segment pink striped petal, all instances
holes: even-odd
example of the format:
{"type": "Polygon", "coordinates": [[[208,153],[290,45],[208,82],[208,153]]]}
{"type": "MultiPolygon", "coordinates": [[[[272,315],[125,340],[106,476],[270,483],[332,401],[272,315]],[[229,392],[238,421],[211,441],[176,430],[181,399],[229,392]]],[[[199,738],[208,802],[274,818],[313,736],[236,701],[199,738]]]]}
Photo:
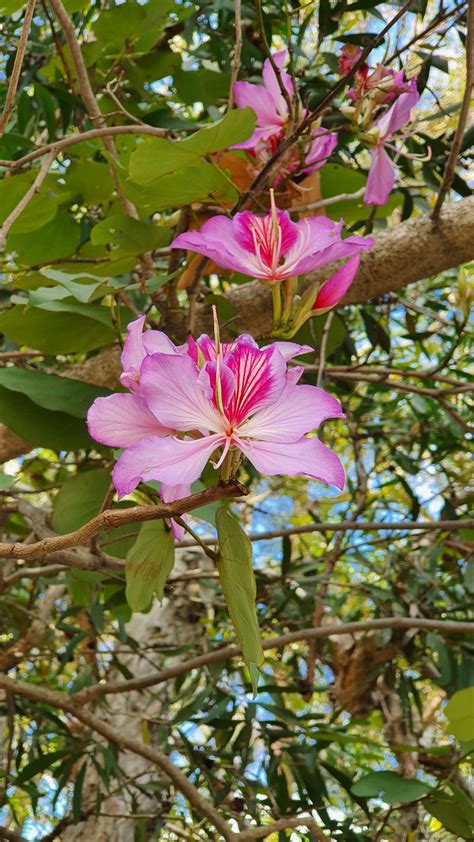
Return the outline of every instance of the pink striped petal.
{"type": "Polygon", "coordinates": [[[241,272],[248,275],[257,277],[256,273],[260,271],[258,262],[251,252],[243,248],[236,238],[233,221],[223,216],[215,216],[205,222],[199,231],[189,231],[180,235],[172,242],[171,247],[194,251],[209,258],[222,268],[241,272]]]}
{"type": "Polygon", "coordinates": [[[132,492],[141,481],[157,480],[168,485],[175,485],[177,480],[182,484],[190,484],[199,478],[205,465],[216,448],[223,443],[224,436],[214,435],[195,440],[180,440],[174,437],[159,438],[152,436],[144,439],[124,451],[115,465],[113,477],[115,486],[120,498],[132,492]]]}
{"type": "Polygon", "coordinates": [[[199,381],[200,370],[190,357],[156,354],[145,358],[141,370],[141,392],[150,408],[165,425],[179,431],[204,430],[223,431],[223,419],[206,396],[205,391],[199,381]]]}
{"type": "Polygon", "coordinates": [[[345,418],[344,414],[338,400],[320,388],[309,385],[295,385],[288,383],[277,401],[255,413],[254,416],[239,426],[238,433],[239,437],[248,437],[269,442],[296,442],[306,434],[312,431],[329,418],[345,418]]]}
{"type": "MultiPolygon", "coordinates": [[[[281,91],[276,74],[269,59],[266,59],[263,66],[262,77],[267,97],[273,104],[276,112],[285,122],[288,117],[288,105],[281,91]]],[[[293,96],[294,90],[293,81],[290,75],[283,69],[288,59],[288,54],[286,50],[282,50],[272,54],[273,61],[279,72],[280,79],[288,95],[293,96]]]]}
{"type": "Polygon", "coordinates": [[[257,127],[271,127],[280,128],[282,123],[282,119],[278,112],[274,99],[270,97],[264,87],[243,81],[234,83],[233,91],[236,104],[240,108],[251,107],[257,115],[257,127]]]}
{"type": "Polygon", "coordinates": [[[305,475],[338,487],[343,490],[345,482],[344,470],[338,456],[315,437],[288,443],[259,441],[260,442],[239,440],[239,447],[258,471],[264,475],[305,475]]]}
{"type": "Polygon", "coordinates": [[[359,254],[352,258],[321,286],[312,309],[317,312],[323,311],[333,307],[339,303],[351,285],[357,273],[360,261],[359,254]]]}
{"type": "Polygon", "coordinates": [[[87,417],[87,424],[91,437],[97,441],[113,447],[127,447],[134,444],[144,437],[152,435],[163,436],[170,434],[172,430],[163,426],[149,409],[142,398],[137,395],[129,394],[115,394],[110,396],[97,398],[89,409],[87,417]]]}
{"type": "Polygon", "coordinates": [[[244,343],[236,346],[234,351],[226,356],[226,364],[234,375],[235,381],[235,389],[231,400],[226,408],[226,415],[232,423],[238,425],[254,412],[274,402],[280,395],[285,385],[286,379],[286,364],[284,359],[277,349],[271,347],[261,350],[244,343]]]}
{"type": "Polygon", "coordinates": [[[308,345],[303,345],[288,341],[276,341],[268,346],[263,346],[266,348],[272,347],[277,349],[284,358],[286,362],[297,356],[306,354],[314,351],[314,348],[308,345]]]}
{"type": "Polygon", "coordinates": [[[387,139],[397,131],[401,129],[410,119],[411,112],[417,103],[419,99],[415,77],[409,81],[409,91],[400,95],[388,111],[374,125],[379,129],[381,140],[387,139]]]}

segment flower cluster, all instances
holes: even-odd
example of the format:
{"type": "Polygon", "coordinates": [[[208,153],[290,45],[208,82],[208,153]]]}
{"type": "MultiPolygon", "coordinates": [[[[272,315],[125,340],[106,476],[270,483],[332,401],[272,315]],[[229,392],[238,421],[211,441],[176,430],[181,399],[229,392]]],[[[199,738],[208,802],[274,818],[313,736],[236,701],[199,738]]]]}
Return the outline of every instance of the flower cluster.
{"type": "MultiPolygon", "coordinates": [[[[312,349],[289,342],[275,342],[261,349],[249,335],[242,335],[229,345],[221,343],[217,332],[215,340],[206,335],[177,347],[161,331],[143,331],[145,316],[130,323],[122,357],[122,383],[131,391],[96,399],[88,412],[89,433],[97,442],[124,449],[115,466],[113,478],[119,497],[131,493],[141,481],[159,480],[161,497],[168,502],[186,496],[210,460],[223,479],[233,475],[241,458],[245,457],[264,475],[303,474],[343,488],[344,472],[339,458],[315,436],[306,437],[326,419],[344,417],[338,401],[319,387],[298,384],[303,368],[295,366],[289,369],[288,362],[293,358],[312,349]]],[[[180,527],[174,524],[175,536],[181,537],[180,527]]]]}
{"type": "MultiPolygon", "coordinates": [[[[419,99],[415,77],[406,81],[403,71],[395,71],[380,63],[372,70],[365,62],[354,73],[354,85],[347,93],[351,106],[341,108],[343,112],[349,118],[355,130],[370,148],[371,162],[364,198],[365,205],[384,205],[393,188],[395,180],[395,167],[386,149],[398,154],[402,154],[393,144],[410,119],[412,111],[419,99]]],[[[341,73],[347,74],[361,58],[362,50],[352,45],[345,45],[340,52],[339,65],[341,73]]],[[[401,140],[408,135],[401,135],[401,140]]]]}
{"type": "MultiPolygon", "coordinates": [[[[257,85],[242,81],[234,83],[233,92],[236,104],[239,108],[250,107],[256,112],[256,129],[248,140],[232,147],[245,150],[251,154],[261,166],[274,154],[285,135],[289,120],[289,112],[288,101],[283,95],[272,63],[267,58],[263,66],[262,77],[263,85],[257,85]]],[[[301,149],[292,147],[274,184],[278,184],[283,178],[292,173],[308,174],[321,167],[331,155],[337,144],[337,134],[322,128],[315,128],[301,149]]],[[[287,93],[288,99],[299,108],[299,117],[303,119],[307,112],[301,108],[292,78],[284,69],[289,54],[283,50],[272,55],[273,62],[279,74],[281,84],[287,93]]]]}

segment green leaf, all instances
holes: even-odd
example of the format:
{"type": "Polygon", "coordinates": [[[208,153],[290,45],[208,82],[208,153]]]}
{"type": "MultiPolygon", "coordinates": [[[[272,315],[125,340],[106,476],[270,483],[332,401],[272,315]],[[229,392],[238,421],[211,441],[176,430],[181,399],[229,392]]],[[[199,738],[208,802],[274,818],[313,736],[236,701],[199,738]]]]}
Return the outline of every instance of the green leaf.
{"type": "Polygon", "coordinates": [[[50,302],[38,307],[26,309],[22,306],[15,306],[0,315],[0,332],[4,333],[9,339],[21,345],[26,345],[48,354],[75,353],[86,352],[113,342],[115,334],[111,320],[107,326],[108,311],[102,307],[106,322],[99,322],[92,310],[89,317],[72,311],[72,305],[65,305],[61,310],[59,306],[64,302],[50,302]],[[55,304],[58,312],[50,312],[55,304]]]}
{"type": "Polygon", "coordinates": [[[246,107],[228,112],[223,119],[195,133],[181,143],[181,147],[203,155],[227,149],[229,147],[246,140],[250,137],[255,128],[256,116],[252,108],[246,107]]]}
{"type": "Polygon", "coordinates": [[[13,485],[15,481],[15,477],[4,473],[0,471],[0,492],[9,489],[13,485]]]}
{"type": "Polygon", "coordinates": [[[146,185],[165,175],[172,173],[178,173],[184,167],[195,164],[200,165],[200,156],[192,149],[187,149],[184,143],[173,142],[162,138],[148,138],[139,142],[130,157],[129,166],[130,179],[138,184],[146,185]]]}
{"type": "Polygon", "coordinates": [[[394,772],[388,771],[381,771],[368,774],[359,779],[351,788],[352,795],[366,797],[379,797],[389,804],[393,804],[409,802],[417,799],[430,792],[432,788],[429,785],[415,779],[407,779],[394,772]]]}
{"type": "Polygon", "coordinates": [[[90,234],[91,242],[96,245],[102,245],[112,244],[119,247],[123,251],[139,254],[149,250],[166,246],[170,239],[170,230],[163,228],[159,228],[151,223],[147,223],[116,213],[95,225],[90,234]]]}
{"type": "Polygon", "coordinates": [[[466,839],[472,840],[474,833],[474,808],[465,794],[457,787],[450,783],[450,789],[453,794],[446,792],[437,792],[427,797],[423,803],[427,811],[433,816],[440,821],[447,830],[459,837],[466,839]]]}
{"type": "Polygon", "coordinates": [[[15,781],[15,784],[20,785],[29,780],[37,774],[50,768],[54,762],[64,757],[70,753],[67,749],[62,749],[42,755],[29,763],[21,769],[15,781]]]}
{"type": "Polygon", "coordinates": [[[0,385],[9,390],[22,393],[39,406],[50,410],[62,412],[78,418],[84,418],[93,400],[97,397],[112,394],[109,390],[86,383],[68,378],[12,366],[7,368],[0,369],[0,385]]]}
{"type": "MultiPolygon", "coordinates": [[[[13,228],[8,237],[8,248],[17,253],[18,262],[26,265],[45,264],[50,261],[72,256],[79,246],[81,238],[81,227],[75,220],[64,211],[60,209],[53,219],[41,227],[24,233],[14,233],[13,228]]],[[[23,214],[20,219],[24,225],[23,214]]]]}
{"type": "Polygon", "coordinates": [[[86,770],[87,770],[87,760],[82,765],[80,770],[77,775],[74,785],[74,789],[72,803],[73,817],[74,823],[78,823],[81,819],[82,799],[82,792],[86,770]]]}
{"type": "Polygon", "coordinates": [[[139,185],[131,180],[126,180],[120,177],[121,184],[127,196],[139,208],[141,215],[150,215],[155,212],[175,208],[201,201],[231,202],[236,200],[239,194],[223,173],[211,164],[203,161],[195,165],[186,167],[177,172],[165,175],[144,186],[139,185]]]}
{"type": "Polygon", "coordinates": [[[65,534],[79,528],[99,512],[110,486],[111,480],[110,473],[106,470],[101,468],[96,470],[86,471],[64,482],[54,501],[54,509],[51,523],[54,530],[60,534],[65,534]]]}
{"type": "Polygon", "coordinates": [[[217,512],[216,521],[219,543],[219,555],[217,566],[229,613],[241,646],[245,662],[260,667],[264,659],[256,611],[256,585],[252,562],[252,545],[234,516],[230,514],[227,508],[223,506],[217,512]]]}
{"type": "Polygon", "coordinates": [[[126,596],[128,604],[133,611],[146,611],[150,606],[154,592],[161,602],[163,596],[165,583],[174,565],[174,541],[172,533],[162,520],[142,524],[138,538],[132,548],[127,555],[125,571],[126,577],[126,596]]]}
{"type": "Polygon", "coordinates": [[[474,739],[474,685],[454,693],[443,710],[449,722],[449,732],[457,739],[464,742],[474,739]]]}
{"type": "Polygon", "coordinates": [[[65,174],[65,183],[69,192],[81,199],[81,203],[88,205],[102,204],[106,198],[112,195],[114,188],[111,172],[107,164],[85,159],[79,159],[72,161],[65,174]]]}
{"type": "Polygon", "coordinates": [[[21,437],[35,446],[52,448],[54,450],[76,450],[83,447],[90,447],[92,442],[89,436],[84,422],[66,413],[46,410],[34,403],[25,395],[12,391],[0,386],[0,421],[21,437]]]}

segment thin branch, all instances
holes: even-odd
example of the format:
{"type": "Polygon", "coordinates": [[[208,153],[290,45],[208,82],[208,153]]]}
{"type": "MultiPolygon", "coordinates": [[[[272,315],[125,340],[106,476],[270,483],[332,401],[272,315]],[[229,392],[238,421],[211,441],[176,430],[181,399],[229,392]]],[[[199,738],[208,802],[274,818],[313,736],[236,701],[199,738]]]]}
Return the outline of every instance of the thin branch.
{"type": "MultiPolygon", "coordinates": [[[[301,641],[383,629],[417,629],[431,631],[439,631],[446,634],[474,634],[474,622],[464,622],[401,617],[389,617],[379,619],[348,623],[339,623],[318,628],[308,628],[263,640],[262,647],[266,651],[283,647],[292,643],[301,641]]],[[[85,703],[100,696],[146,689],[201,667],[241,656],[242,652],[240,647],[228,645],[153,673],[125,681],[117,682],[106,682],[89,687],[73,695],[73,699],[85,703]]]]}
{"type": "MultiPolygon", "coordinates": [[[[306,534],[311,533],[359,531],[364,532],[387,531],[456,531],[460,529],[474,528],[474,518],[457,520],[433,521],[368,522],[353,520],[347,520],[336,523],[327,522],[306,524],[277,530],[252,533],[247,536],[252,541],[259,541],[299,534],[306,534]]],[[[177,546],[184,548],[195,546],[195,542],[183,541],[177,546]]],[[[213,540],[211,536],[203,536],[202,540],[213,540]]]]}
{"type": "Polygon", "coordinates": [[[258,827],[248,831],[244,831],[239,834],[238,839],[246,842],[250,842],[250,840],[263,839],[282,830],[294,828],[305,827],[311,831],[313,837],[320,842],[330,842],[330,837],[326,835],[316,822],[312,816],[302,815],[303,816],[285,817],[265,826],[258,827]]]}
{"type": "Polygon", "coordinates": [[[474,0],[469,0],[467,15],[466,50],[466,81],[464,94],[458,122],[449,156],[447,161],[443,178],[431,217],[434,221],[438,220],[444,200],[451,186],[455,173],[455,168],[464,135],[469,114],[474,82],[474,0]]]}
{"type": "Polygon", "coordinates": [[[321,208],[336,204],[342,201],[350,201],[359,199],[364,195],[366,187],[364,187],[352,193],[343,193],[303,205],[291,205],[291,212],[302,212],[321,208]]]}
{"type": "Polygon", "coordinates": [[[79,529],[64,535],[48,537],[34,544],[12,543],[0,543],[0,557],[7,558],[19,558],[31,561],[48,554],[74,547],[83,546],[102,531],[107,531],[122,525],[132,523],[138,523],[158,519],[170,518],[184,514],[200,506],[222,499],[228,499],[240,497],[247,494],[247,489],[235,480],[219,484],[195,494],[169,504],[162,503],[157,505],[139,506],[121,510],[107,510],[99,514],[79,529]]]}
{"type": "Polygon", "coordinates": [[[53,148],[43,162],[33,182],[22,198],[4,221],[0,229],[0,250],[4,247],[5,242],[11,227],[25,209],[30,202],[39,191],[48,173],[51,164],[56,154],[53,148]]]}
{"type": "Polygon", "coordinates": [[[32,20],[34,12],[36,0],[28,0],[14,64],[8,87],[4,108],[0,118],[0,138],[3,136],[8,120],[15,106],[15,99],[28,39],[32,20]]]}
{"type": "Polygon", "coordinates": [[[228,111],[232,109],[234,102],[234,98],[233,89],[234,85],[237,80],[240,67],[240,63],[242,47],[242,29],[241,6],[241,0],[234,0],[234,17],[235,43],[232,57],[231,74],[230,86],[228,104],[228,111]]]}
{"type": "Polygon", "coordinates": [[[326,349],[330,330],[334,315],[334,309],[327,314],[327,316],[324,325],[321,340],[319,355],[319,360],[316,386],[320,387],[323,379],[325,362],[326,360],[326,349]]]}
{"type": "Polygon", "coordinates": [[[34,702],[46,704],[69,713],[78,720],[123,750],[127,750],[147,760],[162,770],[193,807],[219,831],[224,839],[231,841],[237,839],[226,822],[212,804],[203,797],[198,790],[188,779],[169,759],[164,753],[127,736],[77,704],[71,696],[22,681],[15,681],[0,673],[0,687],[13,694],[20,695],[34,702]]]}

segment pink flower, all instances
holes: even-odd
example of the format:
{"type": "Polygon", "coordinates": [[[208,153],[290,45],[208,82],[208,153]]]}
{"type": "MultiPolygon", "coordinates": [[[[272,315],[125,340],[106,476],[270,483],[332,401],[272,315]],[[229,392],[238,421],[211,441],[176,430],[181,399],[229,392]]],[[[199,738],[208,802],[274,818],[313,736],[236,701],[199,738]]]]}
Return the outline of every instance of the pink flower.
{"type": "MultiPolygon", "coordinates": [[[[347,43],[342,47],[338,61],[338,64],[341,74],[345,75],[349,73],[362,55],[363,49],[354,45],[347,43]]],[[[362,73],[367,70],[368,72],[368,67],[365,63],[357,72],[362,73]]]]}
{"type": "MultiPolygon", "coordinates": [[[[251,337],[241,336],[230,345],[220,346],[205,336],[190,346],[190,354],[200,357],[200,365],[191,355],[155,354],[143,358],[140,374],[140,390],[149,412],[157,418],[163,427],[175,430],[175,434],[162,437],[152,434],[140,438],[123,452],[115,466],[114,482],[120,496],[130,493],[142,481],[157,480],[168,485],[191,483],[198,478],[209,460],[220,454],[214,468],[219,468],[229,452],[243,454],[262,474],[303,474],[343,488],[344,472],[338,457],[315,437],[307,438],[307,434],[328,418],[344,418],[339,402],[320,388],[296,384],[302,370],[287,370],[287,359],[308,349],[291,343],[276,343],[260,349],[251,337]]],[[[121,434],[117,427],[114,440],[121,434]]]]}
{"type": "Polygon", "coordinates": [[[313,314],[319,314],[333,308],[340,302],[351,285],[357,273],[360,261],[359,255],[350,258],[348,262],[320,287],[314,304],[312,308],[313,314]]]}
{"type": "Polygon", "coordinates": [[[172,248],[188,249],[203,254],[225,269],[232,270],[269,283],[277,283],[311,271],[338,259],[351,257],[372,247],[373,239],[369,237],[351,236],[343,240],[341,236],[343,222],[337,223],[323,216],[309,217],[293,223],[287,211],[278,211],[273,205],[271,210],[264,218],[247,211],[236,214],[233,220],[223,216],[216,216],[206,221],[199,231],[192,231],[181,234],[171,244],[172,248]]]}
{"type": "MultiPolygon", "coordinates": [[[[256,85],[243,81],[235,83],[233,87],[235,102],[239,108],[250,107],[256,112],[256,128],[249,139],[231,148],[246,150],[262,163],[266,162],[275,152],[285,136],[285,131],[289,118],[288,105],[280,89],[276,75],[270,61],[266,59],[263,66],[263,86],[256,85]]],[[[282,164],[281,169],[273,184],[277,184],[289,174],[297,171],[308,174],[321,167],[328,159],[337,144],[337,134],[318,127],[312,132],[301,153],[294,145],[282,164]]],[[[273,59],[279,70],[281,82],[293,102],[295,92],[292,77],[283,69],[288,57],[287,51],[283,50],[273,54],[273,59]]],[[[306,112],[303,108],[300,116],[305,116],[306,112]]]]}
{"type": "Polygon", "coordinates": [[[411,112],[418,101],[419,97],[416,85],[416,79],[412,79],[409,84],[409,91],[400,95],[388,111],[373,124],[377,134],[376,144],[371,150],[371,164],[364,199],[365,204],[372,205],[384,205],[386,202],[395,182],[395,168],[385,148],[394,149],[390,144],[396,133],[409,121],[411,112]]]}

